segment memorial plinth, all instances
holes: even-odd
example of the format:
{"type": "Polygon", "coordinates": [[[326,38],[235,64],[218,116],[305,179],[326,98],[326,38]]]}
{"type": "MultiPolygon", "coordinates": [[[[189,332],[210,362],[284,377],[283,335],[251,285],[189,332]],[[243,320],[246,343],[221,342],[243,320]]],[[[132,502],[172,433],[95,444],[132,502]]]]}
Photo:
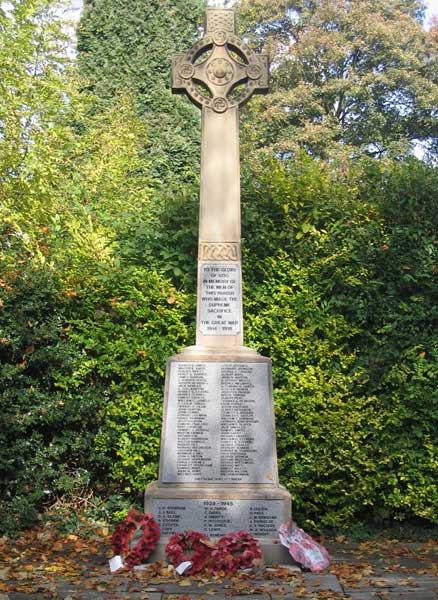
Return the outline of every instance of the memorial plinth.
{"type": "Polygon", "coordinates": [[[279,483],[278,478],[271,368],[271,360],[244,346],[242,302],[239,143],[239,107],[255,92],[266,92],[268,85],[268,64],[266,56],[255,54],[236,35],[235,14],[232,9],[206,9],[205,36],[187,54],[174,57],[173,76],[173,92],[187,94],[192,101],[202,108],[202,135],[196,344],[169,359],[167,363],[159,479],[146,488],[145,510],[154,514],[161,527],[162,539],[152,559],[163,558],[168,535],[190,529],[215,537],[243,529],[260,539],[266,563],[285,562],[290,558],[286,550],[278,544],[278,527],[291,517],[290,495],[279,483]],[[238,93],[232,93],[240,83],[245,87],[238,93]]]}

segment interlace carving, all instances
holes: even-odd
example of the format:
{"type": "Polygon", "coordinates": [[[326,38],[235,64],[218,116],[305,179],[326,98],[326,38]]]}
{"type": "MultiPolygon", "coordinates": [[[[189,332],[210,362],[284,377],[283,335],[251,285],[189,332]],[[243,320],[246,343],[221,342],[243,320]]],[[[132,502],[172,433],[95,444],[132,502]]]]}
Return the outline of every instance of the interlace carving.
{"type": "Polygon", "coordinates": [[[206,33],[212,33],[216,31],[225,31],[234,33],[235,29],[235,14],[233,9],[206,9],[206,33]]]}
{"type": "Polygon", "coordinates": [[[211,242],[207,243],[200,243],[199,258],[202,261],[238,261],[240,258],[239,244],[231,242],[211,242]]]}

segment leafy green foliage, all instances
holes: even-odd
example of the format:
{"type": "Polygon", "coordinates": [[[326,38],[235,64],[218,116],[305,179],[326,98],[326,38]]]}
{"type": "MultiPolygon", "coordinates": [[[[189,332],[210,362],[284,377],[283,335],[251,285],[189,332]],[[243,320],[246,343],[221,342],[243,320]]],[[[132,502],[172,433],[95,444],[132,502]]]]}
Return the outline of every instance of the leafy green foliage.
{"type": "Polygon", "coordinates": [[[163,277],[147,268],[109,268],[97,272],[92,280],[82,282],[75,293],[69,328],[69,339],[80,351],[72,364],[72,372],[57,382],[67,394],[72,390],[93,390],[103,415],[103,423],[95,439],[96,448],[112,457],[109,474],[125,491],[142,490],[147,482],[156,477],[162,414],[162,393],[166,360],[187,342],[187,328],[184,322],[189,304],[185,295],[173,288],[163,277]]]}
{"type": "MultiPolygon", "coordinates": [[[[104,113],[90,114],[91,96],[77,92],[81,82],[72,70],[64,68],[61,29],[53,3],[25,0],[15,3],[4,17],[5,50],[1,60],[7,61],[13,49],[17,72],[1,82],[0,154],[2,230],[0,252],[0,331],[2,414],[1,486],[2,512],[8,515],[2,526],[7,530],[32,524],[41,508],[62,497],[78,503],[80,495],[111,493],[111,486],[138,490],[156,469],[164,362],[186,338],[185,299],[154,266],[147,248],[133,247],[129,232],[140,230],[152,240],[164,216],[144,144],[147,134],[127,94],[120,94],[104,113]],[[118,292],[120,303],[115,307],[110,302],[118,292]]],[[[171,275],[178,265],[173,261],[171,275]]]]}
{"type": "Polygon", "coordinates": [[[437,146],[436,111],[438,95],[436,38],[422,29],[421,21],[425,7],[424,1],[408,0],[395,3],[391,0],[337,0],[310,2],[300,1],[240,0],[239,4],[245,31],[254,46],[268,50],[272,63],[272,93],[249,104],[246,118],[250,126],[245,132],[248,151],[254,146],[284,156],[296,155],[302,147],[311,155],[325,158],[341,153],[351,156],[360,154],[405,156],[412,151],[413,144],[419,142],[434,155],[437,146]]]}
{"type": "Polygon", "coordinates": [[[184,99],[171,94],[170,81],[173,55],[186,51],[196,39],[204,5],[203,0],[149,0],[130,2],[123,0],[85,0],[83,13],[78,30],[78,52],[80,71],[88,81],[88,86],[99,100],[98,106],[111,104],[121,91],[128,91],[134,97],[138,111],[148,125],[148,138],[144,145],[151,158],[153,176],[166,181],[182,180],[191,181],[199,169],[200,112],[184,99]]]}
{"type": "Polygon", "coordinates": [[[68,341],[65,330],[65,304],[59,296],[60,290],[57,280],[47,267],[37,267],[27,263],[28,256],[17,254],[15,263],[9,253],[0,260],[2,276],[0,292],[0,353],[1,405],[1,498],[2,512],[6,517],[3,527],[7,530],[14,527],[30,525],[35,519],[38,508],[45,500],[67,492],[74,481],[87,485],[105,461],[94,451],[94,438],[99,425],[97,397],[89,389],[83,394],[63,394],[55,382],[60,374],[67,372],[75,350],[68,341]]]}
{"type": "Polygon", "coordinates": [[[436,201],[436,170],[415,160],[398,163],[363,162],[342,175],[304,157],[299,161],[283,164],[271,162],[268,169],[261,168],[259,177],[247,179],[244,202],[244,227],[249,233],[246,244],[246,320],[248,341],[273,359],[280,474],[293,495],[296,511],[306,515],[310,526],[340,527],[365,519],[381,524],[391,520],[418,517],[437,522],[438,514],[436,477],[437,453],[433,442],[438,432],[437,394],[434,383],[437,366],[437,269],[438,257],[436,201]]]}
{"type": "Polygon", "coordinates": [[[0,289],[0,338],[2,422],[0,463],[2,472],[1,493],[3,510],[9,516],[3,527],[7,530],[32,524],[41,505],[57,496],[70,496],[79,489],[120,489],[126,492],[143,489],[146,482],[156,477],[161,419],[164,366],[167,358],[186,342],[187,328],[184,322],[189,304],[184,294],[177,291],[161,275],[144,268],[116,267],[101,265],[74,289],[66,287],[46,265],[35,265],[25,260],[25,254],[16,254],[15,263],[10,251],[2,255],[0,289]],[[108,487],[108,476],[116,482],[108,487]]]}

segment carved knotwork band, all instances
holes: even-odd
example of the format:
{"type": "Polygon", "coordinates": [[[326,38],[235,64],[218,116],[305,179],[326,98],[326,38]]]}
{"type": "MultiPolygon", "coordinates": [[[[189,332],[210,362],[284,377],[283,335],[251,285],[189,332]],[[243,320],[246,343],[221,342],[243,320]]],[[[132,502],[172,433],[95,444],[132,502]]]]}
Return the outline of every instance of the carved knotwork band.
{"type": "Polygon", "coordinates": [[[204,261],[240,261],[240,244],[233,242],[201,242],[199,246],[199,260],[204,261]]]}
{"type": "Polygon", "coordinates": [[[207,8],[206,11],[205,27],[206,33],[213,33],[218,31],[222,31],[234,33],[236,30],[236,26],[235,11],[232,9],[221,9],[207,8]]]}

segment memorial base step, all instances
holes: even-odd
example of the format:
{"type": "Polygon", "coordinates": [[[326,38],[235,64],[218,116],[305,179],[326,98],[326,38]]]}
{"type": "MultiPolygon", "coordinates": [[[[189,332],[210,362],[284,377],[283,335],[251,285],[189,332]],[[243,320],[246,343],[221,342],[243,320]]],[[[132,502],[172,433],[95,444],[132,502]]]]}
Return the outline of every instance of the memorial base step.
{"type": "Polygon", "coordinates": [[[161,533],[160,544],[150,561],[164,559],[164,549],[168,538],[172,533],[190,530],[202,532],[214,539],[239,530],[247,531],[261,541],[265,564],[291,563],[290,555],[278,542],[278,527],[291,518],[291,501],[289,492],[281,486],[270,487],[240,486],[202,486],[190,487],[178,485],[165,485],[154,482],[146,487],[145,500],[145,512],[151,512],[160,525],[161,533]]]}

